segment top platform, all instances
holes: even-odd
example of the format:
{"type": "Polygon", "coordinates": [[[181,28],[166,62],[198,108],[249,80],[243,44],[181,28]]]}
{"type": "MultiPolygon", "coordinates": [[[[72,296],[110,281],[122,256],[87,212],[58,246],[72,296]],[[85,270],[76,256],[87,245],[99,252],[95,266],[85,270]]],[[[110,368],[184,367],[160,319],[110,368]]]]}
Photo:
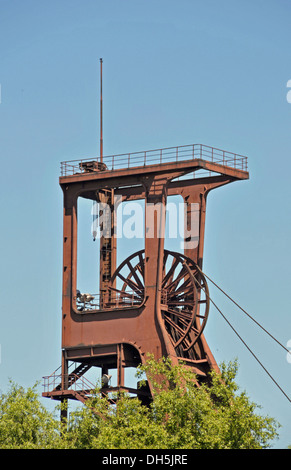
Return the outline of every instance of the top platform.
{"type": "Polygon", "coordinates": [[[204,169],[209,175],[209,171],[217,173],[234,173],[240,178],[244,179],[248,178],[247,167],[247,157],[231,152],[201,144],[192,144],[188,145],[143,151],[109,156],[104,156],[102,163],[99,158],[73,160],[61,162],[61,180],[73,177],[94,175],[93,174],[104,177],[109,176],[107,172],[113,172],[123,170],[143,169],[144,170],[159,166],[162,167],[175,164],[180,167],[184,163],[195,170],[204,169]]]}

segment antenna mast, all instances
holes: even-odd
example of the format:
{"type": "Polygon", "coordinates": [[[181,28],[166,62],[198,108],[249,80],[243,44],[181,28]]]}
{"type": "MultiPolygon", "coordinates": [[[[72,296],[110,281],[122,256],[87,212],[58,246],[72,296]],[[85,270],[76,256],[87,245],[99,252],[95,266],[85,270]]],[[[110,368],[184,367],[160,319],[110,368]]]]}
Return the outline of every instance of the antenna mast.
{"type": "Polygon", "coordinates": [[[103,60],[104,59],[100,58],[100,162],[103,163],[103,112],[102,105],[103,107],[102,94],[102,66],[103,60]]]}

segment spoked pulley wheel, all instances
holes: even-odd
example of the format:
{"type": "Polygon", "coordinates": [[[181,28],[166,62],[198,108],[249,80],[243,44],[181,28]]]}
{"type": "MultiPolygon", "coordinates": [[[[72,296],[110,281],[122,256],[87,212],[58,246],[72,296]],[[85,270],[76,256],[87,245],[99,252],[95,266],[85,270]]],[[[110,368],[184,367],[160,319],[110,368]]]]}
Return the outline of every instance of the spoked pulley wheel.
{"type": "Polygon", "coordinates": [[[144,249],[135,253],[123,261],[116,270],[109,284],[110,301],[108,306],[112,307],[122,307],[135,306],[141,304],[144,299],[144,249]]]}
{"type": "Polygon", "coordinates": [[[195,263],[190,259],[181,254],[168,251],[164,251],[164,274],[162,284],[162,296],[161,311],[165,327],[170,337],[176,352],[177,356],[187,359],[195,359],[195,355],[193,347],[200,337],[205,327],[209,312],[209,302],[208,287],[205,278],[195,263]]]}
{"type": "MultiPolygon", "coordinates": [[[[163,267],[163,274],[161,286],[161,300],[160,309],[163,323],[178,357],[189,359],[195,359],[194,346],[204,330],[209,311],[209,301],[208,288],[205,278],[195,263],[189,258],[179,253],[164,250],[163,267]]],[[[135,253],[122,262],[115,272],[109,285],[110,299],[108,307],[119,308],[139,305],[144,301],[145,289],[144,275],[145,269],[144,250],[135,253]]]]}

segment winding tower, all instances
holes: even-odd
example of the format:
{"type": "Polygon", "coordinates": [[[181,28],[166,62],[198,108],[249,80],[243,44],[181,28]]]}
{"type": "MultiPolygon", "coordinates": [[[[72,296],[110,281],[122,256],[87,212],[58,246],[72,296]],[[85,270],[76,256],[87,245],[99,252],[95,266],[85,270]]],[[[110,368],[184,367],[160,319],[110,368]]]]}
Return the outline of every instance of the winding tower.
{"type": "MultiPolygon", "coordinates": [[[[214,189],[235,181],[248,179],[247,157],[201,144],[196,144],[103,157],[102,104],[102,59],[100,59],[100,158],[62,162],[59,182],[63,192],[63,277],[62,300],[62,358],[60,368],[52,374],[44,378],[44,396],[63,401],[73,399],[85,402],[89,397],[94,386],[85,376],[92,367],[101,369],[102,383],[101,393],[106,395],[110,392],[123,390],[139,397],[143,404],[148,404],[152,398],[151,384],[143,388],[129,386],[125,380],[125,370],[145,362],[148,352],[156,359],[169,356],[175,365],[181,360],[196,373],[199,382],[207,381],[210,369],[219,369],[203,334],[209,313],[209,296],[207,283],[202,271],[207,194],[214,189]],[[91,235],[99,237],[99,291],[95,294],[80,292],[77,285],[78,203],[82,199],[91,200],[97,209],[91,235]],[[117,252],[118,208],[121,202],[144,200],[144,248],[132,253],[117,266],[117,252]],[[177,195],[183,197],[183,250],[174,251],[164,249],[168,197],[177,195]],[[111,369],[116,371],[116,386],[109,385],[111,369]]],[[[68,412],[64,406],[63,417],[68,412]]]]}
{"type": "Polygon", "coordinates": [[[151,385],[145,390],[130,387],[125,382],[125,368],[137,366],[145,361],[147,353],[151,353],[155,358],[170,357],[175,364],[181,360],[194,370],[201,382],[206,380],[210,369],[219,369],[203,334],[209,311],[209,300],[207,283],[202,271],[204,238],[207,194],[214,189],[235,181],[248,179],[247,157],[200,144],[182,146],[106,157],[101,156],[97,159],[63,162],[61,168],[60,184],[63,194],[63,279],[62,302],[62,358],[61,371],[45,378],[45,396],[60,400],[77,399],[84,402],[90,394],[90,387],[85,379],[85,372],[94,367],[101,368],[101,375],[107,377],[111,369],[116,369],[117,385],[108,389],[108,384],[104,382],[103,392],[125,390],[138,396],[146,403],[151,397],[151,385]],[[98,207],[97,226],[101,226],[100,235],[99,292],[93,295],[79,293],[77,283],[77,258],[78,202],[79,198],[91,199],[98,207]],[[116,208],[120,202],[141,200],[145,201],[144,222],[144,249],[133,253],[117,266],[116,218],[116,208]],[[183,250],[171,251],[164,249],[167,198],[174,195],[182,196],[184,204],[184,225],[185,229],[183,250]]]}

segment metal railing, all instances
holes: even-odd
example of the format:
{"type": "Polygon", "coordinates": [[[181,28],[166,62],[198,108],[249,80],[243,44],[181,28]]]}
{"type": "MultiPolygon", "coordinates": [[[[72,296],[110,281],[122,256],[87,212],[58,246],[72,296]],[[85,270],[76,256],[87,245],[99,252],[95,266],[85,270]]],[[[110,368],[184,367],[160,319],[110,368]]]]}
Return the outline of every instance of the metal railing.
{"type": "Polygon", "coordinates": [[[81,312],[85,312],[103,309],[122,308],[137,306],[142,303],[142,299],[133,291],[115,292],[113,291],[109,292],[107,291],[103,293],[93,294],[82,294],[78,297],[76,297],[76,301],[77,309],[81,312]]]}
{"type": "Polygon", "coordinates": [[[77,392],[81,390],[96,390],[96,385],[92,384],[87,378],[83,376],[79,376],[73,373],[69,374],[57,374],[53,373],[52,375],[43,377],[43,385],[45,394],[54,390],[61,389],[61,384],[63,383],[68,385],[68,390],[72,390],[77,392]]]}
{"type": "MultiPolygon", "coordinates": [[[[231,168],[247,171],[247,157],[235,153],[201,144],[193,144],[167,148],[108,156],[103,156],[103,162],[105,165],[103,171],[110,171],[120,169],[127,169],[144,166],[174,162],[179,162],[191,160],[200,159],[210,162],[216,163],[231,168]]],[[[61,162],[61,176],[65,176],[74,175],[97,171],[100,171],[100,163],[96,158],[88,159],[84,159],[74,160],[61,162]],[[99,165],[94,167],[94,162],[97,162],[99,165]]]]}

